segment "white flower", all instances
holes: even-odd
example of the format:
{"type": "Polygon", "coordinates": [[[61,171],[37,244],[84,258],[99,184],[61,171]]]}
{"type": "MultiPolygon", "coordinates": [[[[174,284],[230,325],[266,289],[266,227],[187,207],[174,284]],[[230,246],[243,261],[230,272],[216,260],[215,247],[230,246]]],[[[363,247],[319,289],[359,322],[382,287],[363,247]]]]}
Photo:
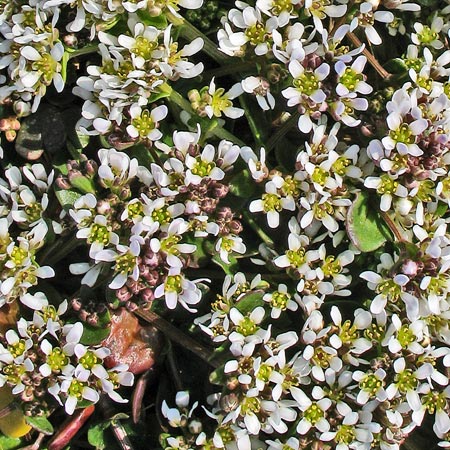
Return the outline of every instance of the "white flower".
{"type": "Polygon", "coordinates": [[[372,3],[368,2],[363,2],[360,6],[359,14],[354,17],[350,25],[350,31],[354,31],[358,26],[363,27],[367,38],[372,45],[380,45],[382,42],[381,38],[376,30],[374,26],[375,21],[383,23],[390,23],[394,20],[394,16],[391,12],[385,11],[373,11],[374,7],[372,3]]]}
{"type": "Polygon", "coordinates": [[[274,109],[275,105],[275,99],[270,91],[270,86],[269,82],[265,79],[261,77],[250,76],[241,81],[242,88],[246,93],[253,94],[256,98],[257,101],[260,108],[266,111],[270,109],[274,109]]]}
{"type": "Polygon", "coordinates": [[[309,398],[300,388],[291,388],[291,393],[303,414],[301,420],[298,424],[296,429],[299,434],[304,435],[313,427],[322,432],[329,431],[330,425],[326,418],[326,411],[331,407],[332,403],[330,399],[323,397],[323,391],[313,388],[312,394],[314,401],[309,398]]]}
{"type": "Polygon", "coordinates": [[[154,292],[155,298],[160,298],[164,296],[166,304],[169,309],[175,309],[178,302],[186,309],[191,312],[195,312],[196,310],[190,308],[190,305],[194,305],[198,304],[202,296],[201,292],[196,283],[185,278],[180,269],[173,267],[169,269],[169,273],[163,283],[156,287],[154,292]]]}
{"type": "Polygon", "coordinates": [[[146,108],[143,112],[142,107],[137,104],[133,104],[130,108],[130,112],[131,124],[126,128],[129,135],[133,138],[139,138],[147,139],[151,141],[157,141],[162,138],[162,133],[156,128],[159,126],[159,122],[167,116],[168,110],[164,104],[154,108],[150,112],[146,108]]]}
{"type": "Polygon", "coordinates": [[[241,85],[237,83],[231,87],[231,89],[227,92],[222,88],[216,89],[214,78],[213,78],[208,89],[209,101],[205,108],[205,112],[210,119],[214,117],[221,117],[222,113],[227,117],[234,119],[236,119],[244,115],[244,110],[240,108],[234,107],[231,101],[243,93],[241,85]]]}

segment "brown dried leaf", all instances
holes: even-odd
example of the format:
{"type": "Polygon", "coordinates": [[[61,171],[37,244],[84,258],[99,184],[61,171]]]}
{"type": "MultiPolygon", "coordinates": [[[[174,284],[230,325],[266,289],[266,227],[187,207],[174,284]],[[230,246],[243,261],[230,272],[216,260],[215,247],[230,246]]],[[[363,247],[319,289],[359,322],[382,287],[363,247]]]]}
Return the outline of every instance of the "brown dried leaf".
{"type": "Polygon", "coordinates": [[[137,374],[141,373],[151,368],[155,362],[155,355],[158,351],[160,346],[160,340],[159,333],[154,330],[152,326],[143,327],[139,324],[138,319],[130,312],[124,308],[121,308],[111,316],[111,331],[109,335],[101,344],[110,349],[111,355],[105,359],[105,365],[110,368],[120,364],[127,364],[130,372],[137,374]]]}

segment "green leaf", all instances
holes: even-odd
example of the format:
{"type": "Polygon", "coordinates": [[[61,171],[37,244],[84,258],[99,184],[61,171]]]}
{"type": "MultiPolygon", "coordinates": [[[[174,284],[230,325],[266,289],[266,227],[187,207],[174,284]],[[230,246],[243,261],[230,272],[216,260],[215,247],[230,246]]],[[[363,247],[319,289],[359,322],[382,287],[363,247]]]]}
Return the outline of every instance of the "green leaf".
{"type": "Polygon", "coordinates": [[[148,25],[153,26],[160,29],[165,29],[168,25],[167,18],[165,14],[162,14],[158,16],[151,16],[148,10],[149,9],[141,9],[137,11],[137,14],[144,24],[148,25]]]}
{"type": "Polygon", "coordinates": [[[75,191],[71,190],[56,190],[55,193],[58,200],[61,205],[64,209],[68,209],[72,207],[76,200],[78,200],[82,195],[79,193],[75,191]]]}
{"type": "Polygon", "coordinates": [[[222,260],[219,255],[218,256],[217,254],[212,257],[212,261],[216,264],[220,266],[223,270],[225,274],[232,275],[236,272],[238,265],[237,260],[234,256],[230,255],[228,255],[228,260],[229,258],[230,263],[228,264],[223,261],[222,260]]]}
{"type": "Polygon", "coordinates": [[[92,179],[86,177],[82,175],[80,176],[75,176],[70,178],[70,184],[76,189],[85,194],[90,193],[95,193],[94,183],[93,183],[92,179]]]}
{"type": "Polygon", "coordinates": [[[249,313],[259,306],[263,306],[265,302],[263,300],[264,291],[256,292],[253,291],[241,297],[239,301],[235,305],[238,310],[244,315],[249,313]]]}
{"type": "Polygon", "coordinates": [[[98,450],[102,450],[106,448],[105,437],[104,433],[105,429],[109,427],[111,423],[110,421],[106,421],[95,425],[90,428],[88,432],[88,442],[98,450]]]}
{"type": "Polygon", "coordinates": [[[363,252],[371,252],[377,249],[387,241],[393,239],[389,229],[376,209],[371,206],[368,192],[360,192],[349,209],[346,224],[347,232],[351,241],[357,248],[363,252]]]}
{"type": "Polygon", "coordinates": [[[89,324],[85,323],[83,325],[83,333],[80,342],[85,345],[95,345],[99,344],[106,338],[107,338],[110,332],[110,328],[108,327],[103,328],[95,327],[89,324]]]}
{"type": "Polygon", "coordinates": [[[5,436],[0,433],[0,450],[13,450],[20,447],[22,444],[22,442],[20,438],[13,438],[5,436]]]}
{"type": "Polygon", "coordinates": [[[224,366],[221,366],[213,371],[209,376],[209,381],[211,384],[218,385],[225,385],[227,378],[224,372],[224,366]]]}
{"type": "Polygon", "coordinates": [[[25,419],[28,424],[37,431],[46,435],[51,435],[54,433],[54,429],[52,425],[46,417],[40,416],[32,417],[34,416],[26,416],[25,419]]]}
{"type": "Polygon", "coordinates": [[[230,180],[229,184],[231,193],[238,197],[248,199],[252,197],[255,191],[256,183],[253,179],[249,170],[246,169],[241,172],[237,174],[230,180]]]}

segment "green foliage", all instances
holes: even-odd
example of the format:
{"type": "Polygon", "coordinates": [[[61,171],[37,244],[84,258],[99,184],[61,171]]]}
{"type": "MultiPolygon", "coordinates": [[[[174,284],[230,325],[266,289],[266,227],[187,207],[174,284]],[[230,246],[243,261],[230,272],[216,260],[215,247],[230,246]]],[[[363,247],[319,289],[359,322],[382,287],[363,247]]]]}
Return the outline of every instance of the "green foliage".
{"type": "Polygon", "coordinates": [[[371,252],[377,249],[384,244],[387,240],[391,239],[390,231],[377,211],[370,204],[370,195],[366,192],[360,192],[349,209],[346,224],[347,232],[351,241],[357,248],[363,252],[371,252]]]}

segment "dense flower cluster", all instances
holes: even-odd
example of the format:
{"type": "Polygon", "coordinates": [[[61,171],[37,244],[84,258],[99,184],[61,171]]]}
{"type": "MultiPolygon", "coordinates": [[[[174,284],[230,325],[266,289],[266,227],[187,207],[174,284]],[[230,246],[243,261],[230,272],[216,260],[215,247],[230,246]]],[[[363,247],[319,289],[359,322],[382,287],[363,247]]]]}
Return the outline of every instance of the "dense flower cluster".
{"type": "MultiPolygon", "coordinates": [[[[122,419],[109,419],[108,401],[127,403],[118,390],[134,384],[134,376],[152,367],[159,355],[152,345],[152,327],[138,322],[137,316],[161,329],[183,352],[194,352],[215,369],[198,400],[180,380],[172,345],[160,356],[174,373],[175,407],[158,393],[155,414],[168,420],[159,439],[163,449],[290,450],[312,449],[399,450],[410,434],[428,420],[442,447],[450,447],[450,212],[450,6],[446,0],[430,0],[422,5],[406,0],[359,1],[333,0],[236,0],[223,12],[217,1],[187,0],[23,0],[0,3],[0,131],[2,135],[0,191],[0,388],[9,390],[25,415],[49,418],[60,405],[68,415],[97,402],[110,427],[122,419]],[[202,34],[207,23],[218,35],[202,34]]],[[[132,417],[139,424],[149,371],[133,391],[132,417]]]]}

